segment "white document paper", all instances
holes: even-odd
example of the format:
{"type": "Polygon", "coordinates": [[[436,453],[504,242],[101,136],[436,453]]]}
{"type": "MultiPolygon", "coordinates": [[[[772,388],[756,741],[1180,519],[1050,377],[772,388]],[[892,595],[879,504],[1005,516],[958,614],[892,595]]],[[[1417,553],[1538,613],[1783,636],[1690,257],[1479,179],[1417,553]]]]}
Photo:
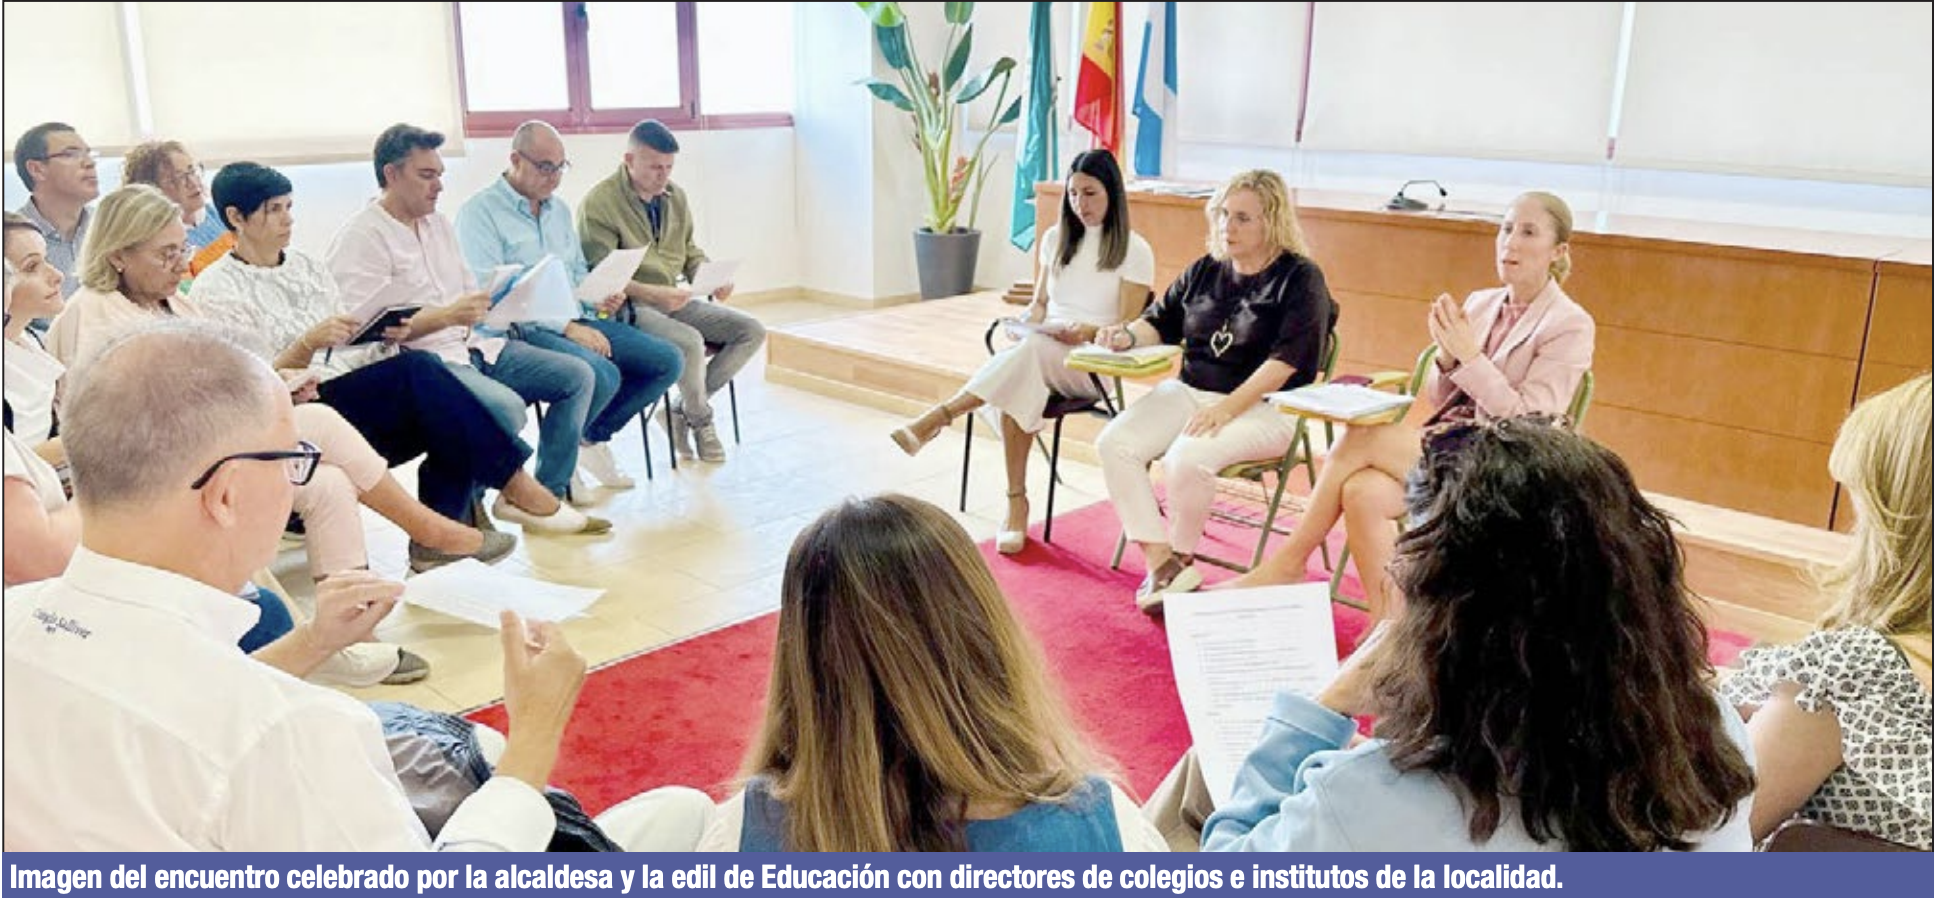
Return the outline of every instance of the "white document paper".
{"type": "Polygon", "coordinates": [[[1314,583],[1165,596],[1164,614],[1177,687],[1205,783],[1218,807],[1228,804],[1243,759],[1257,744],[1273,699],[1280,690],[1292,690],[1312,697],[1332,680],[1339,668],[1328,583],[1314,583]]]}
{"type": "Polygon", "coordinates": [[[1266,396],[1266,400],[1280,407],[1344,421],[1363,418],[1409,406],[1413,398],[1406,394],[1383,391],[1360,384],[1327,383],[1320,385],[1310,385],[1289,391],[1274,392],[1266,396]]]}
{"type": "Polygon", "coordinates": [[[546,255],[536,263],[519,271],[507,279],[494,273],[492,295],[494,305],[482,323],[488,327],[502,330],[520,322],[539,321],[569,322],[582,314],[562,264],[554,256],[546,255]]]}
{"type": "Polygon", "coordinates": [[[576,299],[588,304],[595,304],[623,290],[633,277],[648,251],[649,247],[616,249],[604,258],[581,282],[575,292],[576,299]]]}
{"type": "Polygon", "coordinates": [[[439,612],[496,630],[499,626],[499,613],[508,608],[526,619],[557,622],[578,616],[604,593],[603,589],[563,585],[509,574],[475,559],[465,559],[405,580],[404,602],[439,612]]]}
{"type": "Polygon", "coordinates": [[[734,276],[739,264],[737,260],[707,260],[701,264],[691,279],[689,287],[694,297],[710,296],[721,288],[733,283],[734,276]]]}

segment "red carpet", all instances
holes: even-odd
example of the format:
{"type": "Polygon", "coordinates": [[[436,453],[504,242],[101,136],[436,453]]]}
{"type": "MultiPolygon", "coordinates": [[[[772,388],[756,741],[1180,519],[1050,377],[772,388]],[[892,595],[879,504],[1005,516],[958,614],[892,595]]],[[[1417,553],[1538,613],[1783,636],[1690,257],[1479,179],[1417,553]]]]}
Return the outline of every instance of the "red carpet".
{"type": "MultiPolygon", "coordinates": [[[[986,542],[981,548],[1019,617],[1040,643],[1071,710],[1098,750],[1113,760],[1138,795],[1148,795],[1188,745],[1189,736],[1175,691],[1161,623],[1137,612],[1131,598],[1142,576],[1137,551],[1129,550],[1121,572],[1107,568],[1119,526],[1111,508],[1105,503],[1057,516],[1055,546],[1033,541],[1019,557],[1001,557],[986,542]]],[[[554,781],[575,793],[594,814],[640,791],[669,783],[698,787],[721,797],[727,794],[758,723],[766,689],[778,615],[772,614],[602,667],[589,677],[567,735],[554,781]]],[[[1247,560],[1256,531],[1213,521],[1201,552],[1247,560]]],[[[1334,606],[1339,653],[1348,652],[1364,629],[1363,613],[1334,606]]],[[[1731,660],[1749,642],[1717,631],[1713,636],[1715,660],[1731,660]]],[[[501,704],[475,711],[470,718],[503,730],[506,724],[501,704]]],[[[1346,577],[1347,594],[1357,591],[1355,579],[1346,577]]],[[[1228,575],[1213,568],[1207,573],[1215,580],[1228,575]]]]}

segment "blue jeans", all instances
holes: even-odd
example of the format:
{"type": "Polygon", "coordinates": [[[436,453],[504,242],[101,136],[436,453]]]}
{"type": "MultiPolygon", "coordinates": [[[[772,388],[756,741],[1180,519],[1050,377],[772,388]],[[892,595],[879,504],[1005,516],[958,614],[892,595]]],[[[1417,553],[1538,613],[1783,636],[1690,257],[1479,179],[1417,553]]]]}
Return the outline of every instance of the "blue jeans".
{"type": "Polygon", "coordinates": [[[592,404],[592,417],[585,427],[583,439],[586,444],[605,443],[652,402],[664,394],[682,372],[683,355],[671,343],[612,320],[579,319],[576,323],[594,329],[608,339],[613,354],[609,359],[558,333],[535,328],[521,330],[521,338],[536,347],[577,357],[591,367],[596,383],[592,404]]]}
{"type": "Polygon", "coordinates": [[[524,404],[541,401],[548,405],[540,433],[536,479],[548,490],[561,497],[565,495],[576,466],[580,439],[592,407],[596,381],[589,365],[575,357],[540,348],[519,338],[508,339],[495,363],[486,361],[481,353],[473,349],[471,356],[474,369],[508,391],[484,389],[476,378],[465,374],[462,366],[452,368],[503,424],[522,423],[524,404]]]}
{"type": "Polygon", "coordinates": [[[240,595],[242,599],[258,607],[260,614],[256,624],[239,640],[238,645],[246,655],[278,639],[293,630],[294,623],[284,600],[271,591],[249,583],[240,595]]]}

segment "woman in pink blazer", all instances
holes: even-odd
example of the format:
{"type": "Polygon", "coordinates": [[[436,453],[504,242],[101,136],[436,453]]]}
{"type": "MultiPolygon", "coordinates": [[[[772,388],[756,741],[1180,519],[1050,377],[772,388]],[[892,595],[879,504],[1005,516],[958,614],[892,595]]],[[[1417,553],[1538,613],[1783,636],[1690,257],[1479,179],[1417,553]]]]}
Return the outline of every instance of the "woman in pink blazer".
{"type": "Polygon", "coordinates": [[[1440,424],[1468,419],[1494,419],[1534,413],[1563,414],[1592,361],[1595,325],[1591,316],[1560,288],[1570,270],[1571,211],[1560,197],[1532,191],[1515,199],[1503,220],[1495,244],[1496,267],[1504,286],[1472,293],[1461,306],[1448,294],[1441,294],[1432,305],[1427,326],[1439,352],[1419,398],[1404,421],[1390,425],[1350,427],[1332,449],[1310,497],[1309,508],[1282,549],[1231,587],[1300,581],[1311,555],[1342,516],[1374,623],[1396,613],[1396,598],[1387,598],[1385,568],[1395,547],[1393,520],[1404,514],[1404,479],[1420,457],[1421,431],[1440,424]]]}

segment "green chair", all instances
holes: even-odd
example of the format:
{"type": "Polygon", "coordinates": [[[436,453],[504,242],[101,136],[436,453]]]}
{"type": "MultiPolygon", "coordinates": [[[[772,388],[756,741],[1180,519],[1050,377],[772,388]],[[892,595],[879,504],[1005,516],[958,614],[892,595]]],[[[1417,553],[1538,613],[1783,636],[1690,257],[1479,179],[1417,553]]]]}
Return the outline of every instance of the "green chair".
{"type": "MultiPolygon", "coordinates": [[[[1418,357],[1408,379],[1403,372],[1380,372],[1367,377],[1371,386],[1383,388],[1404,385],[1405,392],[1415,397],[1422,391],[1429,368],[1434,364],[1439,348],[1435,343],[1427,346],[1418,357]]],[[[1575,432],[1581,428],[1590,408],[1595,388],[1594,373],[1590,370],[1584,372],[1566,411],[1567,421],[1575,432]]],[[[1330,593],[1333,601],[1360,609],[1368,609],[1366,601],[1342,595],[1340,588],[1345,566],[1351,558],[1348,544],[1341,552],[1336,566],[1331,566],[1330,593]]],[[[1403,519],[1396,523],[1402,533],[1403,519]]]]}
{"type": "MultiPolygon", "coordinates": [[[[1295,434],[1290,444],[1281,455],[1229,464],[1218,472],[1218,479],[1252,482],[1269,498],[1262,518],[1212,507],[1211,516],[1216,519],[1260,528],[1260,534],[1249,565],[1201,554],[1195,556],[1198,560],[1240,573],[1247,572],[1260,563],[1271,535],[1289,533],[1275,525],[1290,472],[1300,466],[1304,467],[1309,483],[1315,484],[1316,472],[1312,444],[1305,416],[1295,416],[1295,434]],[[1265,485],[1270,476],[1276,477],[1274,487],[1265,485]]],[[[1325,347],[1314,383],[1324,383],[1332,378],[1339,353],[1340,341],[1335,330],[1328,334],[1325,347]]],[[[1111,564],[1112,569],[1118,569],[1127,543],[1126,533],[1120,533],[1111,564]]],[[[1332,438],[1331,423],[1325,422],[1327,441],[1332,438]]],[[[1323,552],[1327,568],[1330,564],[1327,547],[1323,552]]]]}

